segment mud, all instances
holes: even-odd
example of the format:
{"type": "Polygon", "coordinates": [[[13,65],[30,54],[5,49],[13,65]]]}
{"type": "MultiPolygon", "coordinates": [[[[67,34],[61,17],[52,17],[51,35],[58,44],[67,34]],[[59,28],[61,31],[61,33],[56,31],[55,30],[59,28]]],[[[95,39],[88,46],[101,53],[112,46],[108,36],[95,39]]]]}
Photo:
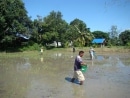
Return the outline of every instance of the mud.
{"type": "Polygon", "coordinates": [[[0,53],[0,98],[130,98],[130,53],[121,53],[115,54],[117,53],[113,53],[103,54],[105,53],[96,54],[96,58],[92,61],[93,60],[89,60],[89,56],[87,53],[83,58],[83,60],[87,63],[88,67],[88,69],[86,73],[84,73],[86,79],[84,83],[84,85],[80,86],[77,82],[73,83],[69,82],[73,75],[73,66],[74,58],[77,54],[78,53],[64,52],[52,52],[48,51],[50,52],[43,53],[43,55],[36,54],[32,57],[22,55],[18,53],[19,56],[13,56],[11,57],[7,55],[13,55],[11,54],[4,54],[4,56],[3,57],[0,53]]]}

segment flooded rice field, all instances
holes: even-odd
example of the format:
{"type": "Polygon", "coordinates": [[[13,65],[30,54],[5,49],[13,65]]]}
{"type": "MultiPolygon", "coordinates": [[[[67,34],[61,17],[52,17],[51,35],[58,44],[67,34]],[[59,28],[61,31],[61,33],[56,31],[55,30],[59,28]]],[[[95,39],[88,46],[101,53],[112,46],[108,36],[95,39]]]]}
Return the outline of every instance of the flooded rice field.
{"type": "Polygon", "coordinates": [[[47,51],[40,55],[36,52],[29,53],[31,52],[23,53],[1,53],[0,56],[0,98],[130,98],[130,53],[110,53],[106,54],[102,53],[97,53],[95,58],[93,61],[89,59],[89,54],[85,53],[83,60],[87,63],[88,67],[88,69],[86,73],[84,73],[86,79],[84,83],[84,85],[80,86],[79,84],[75,83],[71,83],[70,80],[72,78],[73,74],[73,65],[75,56],[79,53],[66,52],[48,51],[47,51]]]}

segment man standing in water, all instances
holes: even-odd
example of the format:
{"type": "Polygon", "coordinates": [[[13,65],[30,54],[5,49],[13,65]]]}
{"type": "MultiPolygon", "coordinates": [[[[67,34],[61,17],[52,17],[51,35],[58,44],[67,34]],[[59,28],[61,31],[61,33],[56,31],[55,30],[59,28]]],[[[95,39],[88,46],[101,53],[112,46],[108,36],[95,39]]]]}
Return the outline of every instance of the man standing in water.
{"type": "Polygon", "coordinates": [[[43,52],[43,47],[41,47],[40,55],[41,54],[42,56],[43,52]]]}
{"type": "Polygon", "coordinates": [[[84,53],[84,51],[79,51],[79,55],[77,57],[76,55],[74,66],[74,75],[72,79],[71,78],[71,82],[74,82],[75,79],[78,79],[80,83],[80,85],[83,85],[83,80],[84,82],[85,78],[81,70],[81,66],[85,65],[84,64],[81,57],[83,57],[84,53]]]}
{"type": "Polygon", "coordinates": [[[75,47],[73,45],[73,54],[75,51],[75,47]]]}
{"type": "Polygon", "coordinates": [[[93,60],[94,58],[94,54],[95,52],[93,48],[91,46],[89,51],[90,55],[90,59],[93,60]]]}

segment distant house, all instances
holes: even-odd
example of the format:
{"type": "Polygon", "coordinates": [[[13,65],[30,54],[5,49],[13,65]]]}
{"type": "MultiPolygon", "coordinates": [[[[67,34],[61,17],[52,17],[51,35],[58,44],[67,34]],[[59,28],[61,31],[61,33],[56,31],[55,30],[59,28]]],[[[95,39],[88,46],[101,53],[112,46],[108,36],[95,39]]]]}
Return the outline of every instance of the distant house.
{"type": "Polygon", "coordinates": [[[58,42],[58,44],[55,40],[54,43],[53,43],[55,47],[57,47],[61,46],[61,42],[58,42]]]}
{"type": "Polygon", "coordinates": [[[101,45],[101,47],[104,47],[105,43],[105,39],[101,38],[97,38],[93,39],[92,43],[95,44],[101,45]]]}

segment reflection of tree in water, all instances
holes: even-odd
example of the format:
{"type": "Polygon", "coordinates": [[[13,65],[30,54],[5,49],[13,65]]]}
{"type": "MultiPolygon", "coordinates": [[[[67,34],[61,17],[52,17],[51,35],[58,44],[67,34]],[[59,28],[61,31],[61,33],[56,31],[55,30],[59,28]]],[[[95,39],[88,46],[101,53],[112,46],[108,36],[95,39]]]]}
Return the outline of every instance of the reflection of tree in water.
{"type": "Polygon", "coordinates": [[[43,57],[40,57],[40,61],[43,62],[44,61],[43,57]]]}
{"type": "Polygon", "coordinates": [[[104,56],[104,59],[109,59],[109,56],[104,56]]]}
{"type": "Polygon", "coordinates": [[[117,64],[115,64],[119,67],[124,67],[125,66],[122,62],[117,56],[116,58],[117,60],[117,64]]]}
{"type": "Polygon", "coordinates": [[[104,55],[96,55],[95,59],[99,61],[106,60],[107,60],[111,57],[110,56],[104,55]]]}
{"type": "Polygon", "coordinates": [[[98,59],[99,61],[104,60],[104,56],[102,55],[98,55],[97,57],[97,61],[98,59]]]}
{"type": "Polygon", "coordinates": [[[130,58],[124,58],[126,57],[122,58],[119,58],[120,62],[121,60],[122,62],[125,66],[130,66],[130,58]]]}
{"type": "Polygon", "coordinates": [[[31,65],[29,61],[29,58],[25,58],[25,60],[24,58],[25,62],[20,62],[17,64],[17,68],[18,72],[20,70],[27,70],[31,68],[31,65]]]}
{"type": "Polygon", "coordinates": [[[18,58],[12,58],[7,60],[9,61],[4,63],[6,64],[5,65],[7,66],[3,66],[4,70],[5,70],[2,75],[3,78],[2,79],[0,75],[0,83],[1,83],[2,80],[2,88],[0,84],[0,90],[1,89],[2,91],[6,91],[1,93],[4,93],[2,94],[4,95],[0,94],[0,98],[24,98],[28,88],[30,85],[30,77],[27,76],[29,76],[28,73],[19,73],[16,68],[18,67],[16,66],[22,66],[22,65],[24,61],[18,58]],[[23,62],[18,64],[18,62],[19,62],[21,61],[23,62]]]}
{"type": "MultiPolygon", "coordinates": [[[[126,66],[125,62],[126,63],[123,59],[127,59],[123,57],[121,58],[117,56],[110,56],[108,60],[110,65],[118,67],[125,67],[126,66]]],[[[130,62],[129,63],[130,65],[130,62]]]]}

